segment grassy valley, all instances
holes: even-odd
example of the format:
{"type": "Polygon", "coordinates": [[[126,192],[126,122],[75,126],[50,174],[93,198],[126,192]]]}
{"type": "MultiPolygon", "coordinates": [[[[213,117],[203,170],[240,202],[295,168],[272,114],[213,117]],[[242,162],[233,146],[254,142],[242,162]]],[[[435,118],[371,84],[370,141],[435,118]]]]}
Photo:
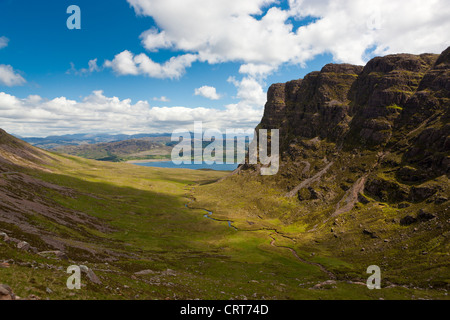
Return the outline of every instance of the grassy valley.
{"type": "MultiPolygon", "coordinates": [[[[261,164],[243,164],[233,172],[150,168],[112,161],[168,156],[170,145],[158,137],[65,147],[56,152],[38,149],[0,130],[0,283],[8,285],[18,297],[29,299],[398,299],[447,299],[450,282],[450,215],[448,203],[450,193],[449,48],[440,55],[393,55],[372,59],[365,67],[332,63],[302,79],[270,86],[264,117],[257,129],[280,129],[280,168],[275,176],[261,176],[261,164]],[[66,288],[67,268],[72,265],[83,266],[82,290],[73,291],[66,288]],[[369,290],[366,284],[368,266],[378,266],[381,271],[381,290],[369,290]]],[[[0,298],[13,296],[1,287],[0,298]]]]}
{"type": "Polygon", "coordinates": [[[363,283],[366,275],[362,256],[358,262],[336,253],[325,239],[318,244],[312,240],[321,238],[307,233],[304,224],[288,224],[247,203],[265,205],[265,201],[277,201],[280,212],[295,205],[283,200],[275,189],[266,193],[265,199],[260,199],[263,189],[259,182],[250,182],[254,192],[244,194],[239,186],[242,181],[238,175],[216,183],[230,174],[225,172],[143,168],[127,164],[100,162],[41,151],[8,137],[3,140],[0,190],[2,195],[0,230],[8,235],[0,239],[0,278],[2,283],[10,285],[16,295],[24,298],[57,299],[307,299],[327,298],[334,299],[445,298],[444,290],[396,286],[389,289],[370,291],[363,283]],[[84,264],[94,272],[99,281],[92,281],[83,275],[83,290],[73,291],[66,289],[67,267],[74,264],[84,264]],[[212,210],[215,221],[204,217],[205,209],[212,210]],[[26,241],[31,248],[17,249],[18,242],[26,241]],[[228,219],[237,230],[229,226],[228,219]],[[16,152],[10,153],[12,146],[16,152]]]}

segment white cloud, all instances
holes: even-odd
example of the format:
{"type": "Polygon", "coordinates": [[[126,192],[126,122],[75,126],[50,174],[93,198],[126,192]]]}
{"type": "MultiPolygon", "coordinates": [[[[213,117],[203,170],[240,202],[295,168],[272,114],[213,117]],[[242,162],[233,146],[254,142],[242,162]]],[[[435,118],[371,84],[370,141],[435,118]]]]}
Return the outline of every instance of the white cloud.
{"type": "Polygon", "coordinates": [[[263,107],[266,101],[266,94],[263,90],[261,83],[257,80],[251,77],[245,77],[239,81],[234,78],[236,77],[230,77],[227,82],[233,83],[238,90],[236,98],[240,99],[244,105],[249,105],[257,107],[263,107]]]}
{"type": "Polygon", "coordinates": [[[162,97],[155,97],[152,99],[153,101],[166,102],[170,102],[170,99],[164,96],[160,96],[162,97]]]}
{"type": "Polygon", "coordinates": [[[0,64],[0,85],[10,86],[9,87],[22,85],[27,82],[26,81],[23,77],[14,70],[12,66],[8,65],[4,65],[0,64]]]}
{"type": "Polygon", "coordinates": [[[101,70],[97,64],[98,58],[91,60],[88,63],[88,68],[83,68],[79,70],[76,69],[74,64],[70,62],[71,68],[65,73],[69,74],[82,75],[86,75],[90,74],[94,72],[98,72],[101,70]]]}
{"type": "Polygon", "coordinates": [[[4,48],[8,46],[9,40],[7,37],[3,36],[1,37],[0,38],[0,49],[4,48]]]}
{"type": "Polygon", "coordinates": [[[164,49],[172,47],[173,44],[167,40],[166,36],[164,31],[160,33],[158,31],[156,28],[153,28],[148,30],[141,34],[140,38],[142,39],[142,43],[144,47],[148,49],[150,51],[156,51],[159,49],[164,49]]]}
{"type": "Polygon", "coordinates": [[[253,78],[259,79],[263,79],[277,69],[276,68],[276,67],[270,65],[264,64],[256,64],[251,63],[242,65],[241,66],[239,70],[239,73],[243,74],[247,74],[253,78]]]}
{"type": "Polygon", "coordinates": [[[289,9],[283,9],[273,6],[279,2],[275,0],[193,0],[127,0],[139,15],[150,16],[155,20],[160,32],[153,28],[141,35],[143,45],[150,51],[166,48],[197,54],[200,60],[215,63],[230,61],[239,62],[247,65],[245,73],[262,73],[263,69],[256,70],[250,66],[265,65],[274,69],[284,63],[303,64],[317,55],[325,53],[332,53],[335,61],[362,64],[367,60],[367,51],[373,49],[376,54],[407,52],[414,53],[431,52],[440,53],[450,44],[447,34],[450,29],[450,7],[447,0],[436,0],[430,1],[412,0],[407,3],[399,0],[375,0],[371,1],[349,0],[289,0],[289,9]],[[308,25],[295,29],[291,19],[303,19],[315,17],[308,25]],[[272,6],[267,12],[262,11],[272,6]]]}
{"type": "Polygon", "coordinates": [[[311,16],[319,18],[316,22],[298,29],[297,33],[301,42],[307,45],[307,55],[313,56],[325,52],[332,53],[336,61],[363,64],[368,60],[367,51],[374,48],[373,53],[377,55],[406,52],[408,53],[441,52],[448,46],[450,42],[444,34],[450,27],[450,8],[445,0],[424,1],[412,0],[406,6],[404,1],[385,0],[365,1],[350,0],[346,1],[340,0],[336,1],[290,0],[292,13],[299,18],[311,16]]]}
{"type": "Polygon", "coordinates": [[[215,87],[207,86],[202,86],[202,87],[195,89],[195,95],[204,97],[211,100],[219,100],[221,97],[217,92],[215,87]]]}
{"type": "Polygon", "coordinates": [[[122,75],[137,75],[140,73],[138,68],[134,60],[134,56],[130,51],[126,50],[116,55],[112,62],[108,60],[107,60],[104,65],[106,67],[111,67],[117,74],[122,75]]]}
{"type": "MultiPolygon", "coordinates": [[[[40,133],[90,132],[94,131],[137,132],[165,131],[181,126],[192,125],[194,120],[203,121],[208,125],[221,128],[246,126],[253,127],[260,121],[266,97],[262,85],[267,76],[284,64],[304,64],[318,55],[328,53],[332,54],[335,61],[362,64],[373,54],[379,55],[402,52],[416,53],[429,52],[439,53],[450,45],[447,34],[450,29],[450,7],[447,0],[420,1],[380,0],[367,1],[353,0],[288,0],[289,8],[284,9],[277,7],[279,0],[127,0],[138,14],[152,17],[157,26],[141,34],[143,47],[152,52],[162,49],[169,49],[181,53],[162,63],[155,62],[146,54],[135,55],[127,49],[104,63],[104,67],[111,68],[117,75],[144,75],[149,77],[179,79],[195,61],[212,63],[235,62],[242,64],[238,72],[243,76],[240,80],[230,76],[229,81],[236,86],[239,102],[220,109],[174,107],[151,107],[147,101],[140,101],[133,104],[129,99],[121,100],[116,97],[106,97],[100,90],[78,102],[64,97],[47,100],[37,96],[22,99],[0,92],[1,124],[12,132],[23,135],[40,133]],[[294,20],[309,22],[304,26],[294,27],[294,20]]],[[[9,66],[0,64],[0,82],[9,85],[22,84],[26,81],[9,66]]],[[[86,71],[96,70],[96,61],[86,71]]]]}
{"type": "Polygon", "coordinates": [[[195,121],[203,121],[205,128],[239,128],[250,129],[255,127],[259,122],[262,116],[262,109],[241,102],[220,108],[189,108],[181,106],[173,107],[153,107],[146,101],[139,101],[134,103],[129,99],[120,100],[118,97],[106,97],[102,91],[94,91],[92,94],[78,101],[72,100],[65,97],[60,97],[49,100],[35,95],[22,99],[0,91],[0,117],[2,128],[12,133],[24,136],[42,136],[74,133],[101,132],[116,133],[121,132],[130,134],[135,133],[171,132],[175,129],[182,128],[190,129],[195,121]]]}
{"type": "MultiPolygon", "coordinates": [[[[371,1],[349,0],[288,0],[288,7],[281,8],[278,0],[183,0],[127,0],[138,15],[152,17],[157,26],[141,34],[140,38],[144,47],[148,50],[154,52],[160,49],[169,49],[196,56],[199,61],[213,64],[225,62],[234,62],[242,64],[238,72],[244,76],[240,81],[232,77],[228,80],[237,87],[237,98],[242,100],[233,107],[238,108],[250,105],[261,109],[267,99],[262,87],[265,79],[282,65],[291,64],[305,66],[307,62],[322,54],[332,54],[334,61],[364,65],[372,56],[403,52],[416,53],[430,52],[439,53],[450,45],[447,34],[450,29],[450,7],[447,0],[434,0],[430,1],[412,0],[407,3],[399,0],[375,0],[371,1]]],[[[143,74],[142,67],[135,62],[130,64],[130,74],[143,74]]],[[[142,60],[149,59],[145,55],[142,60]]],[[[190,66],[186,64],[182,70],[190,66]]],[[[128,55],[129,60],[134,58],[128,55]]]]}
{"type": "Polygon", "coordinates": [[[165,79],[163,78],[178,79],[185,73],[186,68],[190,67],[198,58],[196,55],[191,54],[187,54],[174,57],[162,64],[156,63],[145,54],[134,55],[131,51],[126,50],[121,53],[117,54],[112,61],[107,60],[104,65],[106,67],[110,67],[119,75],[145,75],[151,77],[165,79]]]}

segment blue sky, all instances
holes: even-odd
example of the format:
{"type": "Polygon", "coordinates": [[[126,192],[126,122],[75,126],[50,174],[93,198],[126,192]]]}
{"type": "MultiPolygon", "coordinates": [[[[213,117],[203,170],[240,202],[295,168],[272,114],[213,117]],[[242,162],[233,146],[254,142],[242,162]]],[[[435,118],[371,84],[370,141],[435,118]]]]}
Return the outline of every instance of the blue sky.
{"type": "Polygon", "coordinates": [[[431,6],[418,2],[414,8],[403,8],[403,19],[397,19],[395,3],[402,7],[403,1],[374,0],[371,5],[362,5],[356,1],[268,0],[229,1],[185,0],[118,0],[114,1],[58,0],[40,1],[0,0],[0,126],[12,133],[29,136],[85,132],[137,133],[142,132],[169,132],[178,127],[189,127],[195,120],[204,121],[208,127],[254,127],[261,118],[267,89],[270,84],[299,78],[332,62],[364,63],[373,56],[401,52],[442,52],[449,44],[444,34],[430,38],[427,34],[448,30],[449,11],[444,0],[438,1],[431,6]],[[68,30],[66,8],[77,4],[81,9],[81,30],[68,30]],[[428,20],[422,17],[426,10],[433,18],[428,20]]]}
{"type": "MultiPolygon", "coordinates": [[[[23,70],[28,82],[26,86],[10,88],[9,92],[24,97],[32,93],[49,98],[63,96],[73,99],[88,95],[94,90],[103,90],[107,96],[115,95],[122,99],[147,100],[163,96],[170,97],[170,106],[185,105],[211,107],[233,102],[232,98],[235,94],[235,87],[227,81],[228,77],[238,74],[240,63],[228,63],[211,65],[207,63],[195,63],[181,79],[156,79],[148,77],[118,77],[110,70],[85,76],[66,75],[72,63],[79,69],[86,68],[89,60],[99,58],[99,65],[106,59],[112,59],[115,54],[128,50],[137,53],[147,52],[142,46],[139,37],[141,33],[156,25],[151,17],[136,16],[135,12],[127,1],[102,1],[70,0],[36,1],[17,0],[0,2],[1,21],[0,26],[3,35],[10,39],[8,50],[0,51],[1,63],[12,65],[19,70],[23,70]],[[66,26],[66,20],[70,15],[65,12],[70,4],[77,4],[82,11],[82,30],[69,30],[66,26]],[[223,101],[211,101],[194,95],[194,89],[205,85],[215,86],[225,96],[223,101]]],[[[273,81],[282,82],[301,77],[307,73],[318,68],[331,61],[331,57],[327,56],[307,67],[291,66],[273,75],[273,81]]],[[[148,54],[154,61],[163,62],[178,52],[170,50],[148,54]]],[[[266,85],[270,85],[270,78],[266,85]]]]}

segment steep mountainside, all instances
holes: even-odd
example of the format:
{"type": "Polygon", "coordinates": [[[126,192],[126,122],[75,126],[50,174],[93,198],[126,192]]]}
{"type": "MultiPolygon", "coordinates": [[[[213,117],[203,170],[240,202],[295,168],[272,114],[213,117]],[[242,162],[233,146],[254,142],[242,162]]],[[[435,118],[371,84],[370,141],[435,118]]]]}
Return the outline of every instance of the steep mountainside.
{"type": "MultiPolygon", "coordinates": [[[[355,193],[365,190],[366,194],[378,200],[391,203],[412,202],[442,203],[448,195],[448,177],[450,173],[450,126],[449,122],[450,90],[450,48],[440,55],[424,54],[419,56],[403,54],[375,58],[364,67],[348,65],[327,65],[320,71],[307,75],[304,79],[271,86],[264,116],[259,128],[280,129],[281,151],[283,164],[280,173],[283,178],[280,183],[285,184],[290,196],[296,195],[301,201],[319,197],[322,192],[322,198],[340,197],[341,189],[355,193]],[[319,173],[334,177],[335,188],[324,182],[325,191],[315,190],[311,184],[318,183],[316,188],[321,189],[320,178],[305,184],[305,178],[312,177],[319,173]]],[[[352,202],[356,203],[354,196],[352,202]]]]}
{"type": "MultiPolygon", "coordinates": [[[[339,266],[346,264],[338,259],[317,254],[324,261],[316,262],[284,244],[282,230],[267,229],[247,230],[250,222],[224,219],[220,209],[205,216],[205,209],[195,208],[201,204],[191,197],[193,186],[215,187],[218,180],[228,181],[226,172],[142,167],[128,164],[95,161],[39,150],[2,132],[0,149],[0,300],[22,297],[26,299],[304,299],[341,299],[350,298],[381,299],[408,298],[413,294],[421,298],[443,298],[445,291],[405,288],[371,291],[361,284],[359,270],[339,270],[351,278],[351,282],[323,263],[330,261],[339,266]],[[66,269],[77,264],[82,272],[80,290],[69,290],[66,285],[69,276],[66,269]]],[[[227,200],[222,209],[230,208],[237,203],[227,200]]],[[[221,194],[226,194],[230,189],[220,189],[221,194]]],[[[261,226],[259,221],[252,224],[253,228],[261,226]]],[[[251,207],[258,202],[248,202],[251,207]]],[[[270,225],[272,220],[262,221],[270,225]]]]}
{"type": "Polygon", "coordinates": [[[23,165],[31,167],[36,167],[47,162],[51,159],[51,156],[40,150],[31,146],[25,142],[14,137],[6,133],[4,130],[0,129],[0,171],[5,171],[13,166],[18,165],[23,165]]]}
{"type": "MultiPolygon", "coordinates": [[[[69,244],[61,235],[54,232],[55,229],[74,229],[78,232],[86,233],[81,225],[91,227],[95,230],[108,232],[113,229],[96,219],[82,212],[61,206],[52,195],[56,195],[64,197],[76,197],[82,195],[70,188],[36,178],[33,173],[40,172],[49,174],[54,171],[49,165],[59,164],[61,160],[56,156],[34,147],[8,134],[0,128],[0,231],[8,231],[9,235],[13,235],[32,244],[31,250],[54,248],[80,251],[79,246],[74,242],[69,244]]],[[[10,238],[18,243],[17,238],[10,238]]],[[[91,254],[86,250],[85,255],[91,254]]]]}
{"type": "Polygon", "coordinates": [[[351,265],[350,269],[362,272],[371,264],[380,266],[385,276],[394,283],[415,284],[419,286],[444,286],[450,283],[449,253],[450,219],[449,200],[450,192],[450,47],[440,55],[427,54],[418,55],[400,54],[374,58],[364,67],[345,64],[328,64],[319,72],[313,72],[301,79],[270,86],[263,119],[258,129],[280,129],[280,170],[276,176],[263,176],[259,174],[259,165],[242,165],[233,176],[214,185],[198,188],[196,194],[198,205],[222,212],[223,217],[234,221],[235,227],[256,230],[275,230],[285,247],[297,250],[299,256],[326,265],[347,280],[352,271],[315,256],[316,252],[345,261],[351,265]]]}

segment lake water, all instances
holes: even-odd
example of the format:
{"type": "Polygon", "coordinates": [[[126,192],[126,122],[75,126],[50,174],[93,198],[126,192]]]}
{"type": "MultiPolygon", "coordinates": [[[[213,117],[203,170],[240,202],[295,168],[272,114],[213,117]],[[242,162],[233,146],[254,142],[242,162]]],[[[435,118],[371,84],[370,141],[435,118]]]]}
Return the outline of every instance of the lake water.
{"type": "Polygon", "coordinates": [[[186,164],[176,165],[171,161],[159,161],[157,162],[134,163],[134,164],[142,166],[151,167],[168,168],[189,169],[199,170],[197,169],[208,169],[220,171],[234,171],[238,166],[238,164],[218,164],[208,165],[204,163],[202,164],[186,164]]]}

